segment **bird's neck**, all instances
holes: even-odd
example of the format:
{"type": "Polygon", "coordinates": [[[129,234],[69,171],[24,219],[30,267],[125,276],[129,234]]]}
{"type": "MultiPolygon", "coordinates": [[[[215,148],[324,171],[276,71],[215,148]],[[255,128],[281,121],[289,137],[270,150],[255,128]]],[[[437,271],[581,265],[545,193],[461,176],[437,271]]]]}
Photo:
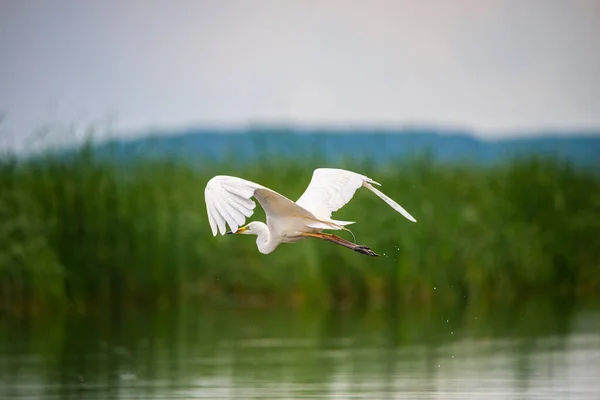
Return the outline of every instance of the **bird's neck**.
{"type": "Polygon", "coordinates": [[[254,228],[257,233],[257,237],[256,242],[259,252],[266,254],[273,252],[279,243],[275,239],[275,238],[271,233],[267,225],[265,224],[261,224],[254,228]]]}

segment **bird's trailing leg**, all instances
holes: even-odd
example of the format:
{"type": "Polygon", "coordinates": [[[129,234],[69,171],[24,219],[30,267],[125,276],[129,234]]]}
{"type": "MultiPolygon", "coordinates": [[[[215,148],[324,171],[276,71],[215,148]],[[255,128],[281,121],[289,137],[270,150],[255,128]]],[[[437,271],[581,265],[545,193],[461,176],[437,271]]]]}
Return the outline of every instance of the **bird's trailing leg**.
{"type": "Polygon", "coordinates": [[[322,233],[303,233],[302,235],[306,237],[311,237],[325,240],[351,249],[365,255],[374,256],[380,256],[371,250],[368,246],[355,244],[338,236],[332,234],[322,233]]]}

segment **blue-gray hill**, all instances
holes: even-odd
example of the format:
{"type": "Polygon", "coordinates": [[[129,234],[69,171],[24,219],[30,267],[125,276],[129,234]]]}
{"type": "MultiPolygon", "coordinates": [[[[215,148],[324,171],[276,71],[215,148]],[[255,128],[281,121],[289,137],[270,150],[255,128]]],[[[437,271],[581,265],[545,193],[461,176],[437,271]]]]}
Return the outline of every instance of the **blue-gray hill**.
{"type": "Polygon", "coordinates": [[[225,158],[251,161],[266,154],[275,154],[287,157],[304,157],[312,155],[321,155],[332,161],[342,158],[365,159],[377,162],[394,160],[426,153],[436,160],[444,162],[467,162],[479,164],[491,164],[510,158],[532,155],[551,156],[570,161],[579,166],[597,166],[600,159],[600,132],[539,132],[535,136],[489,141],[479,139],[467,131],[460,132],[441,129],[400,129],[396,130],[342,129],[241,128],[237,129],[193,129],[182,131],[155,132],[150,136],[127,140],[115,140],[95,146],[95,153],[124,161],[130,161],[139,157],[166,157],[189,161],[217,160],[225,158]]]}

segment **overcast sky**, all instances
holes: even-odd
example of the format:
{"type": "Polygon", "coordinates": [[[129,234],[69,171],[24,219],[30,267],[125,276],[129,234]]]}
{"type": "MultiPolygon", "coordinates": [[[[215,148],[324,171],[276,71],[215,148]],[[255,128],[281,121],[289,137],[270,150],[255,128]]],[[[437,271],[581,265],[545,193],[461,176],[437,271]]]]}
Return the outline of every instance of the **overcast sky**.
{"type": "Polygon", "coordinates": [[[52,122],[81,124],[111,118],[116,129],[144,131],[148,127],[178,127],[199,124],[241,124],[250,121],[293,121],[311,124],[392,124],[419,123],[466,126],[479,130],[483,136],[499,136],[521,128],[600,128],[600,2],[596,0],[477,0],[353,1],[301,0],[128,1],[0,0],[0,112],[6,113],[0,125],[0,135],[18,140],[38,125],[52,122]]]}

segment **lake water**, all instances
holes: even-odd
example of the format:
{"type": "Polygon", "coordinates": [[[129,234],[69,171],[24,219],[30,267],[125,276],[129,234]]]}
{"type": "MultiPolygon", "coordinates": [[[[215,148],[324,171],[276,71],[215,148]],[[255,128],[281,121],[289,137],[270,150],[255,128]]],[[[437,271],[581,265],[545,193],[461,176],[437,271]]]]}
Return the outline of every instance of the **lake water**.
{"type": "Polygon", "coordinates": [[[563,300],[537,300],[510,307],[496,308],[472,306],[435,305],[425,309],[405,308],[381,311],[329,311],[295,312],[287,310],[208,310],[192,307],[151,312],[124,311],[84,316],[40,317],[26,319],[0,316],[0,399],[196,399],[579,399],[600,399],[600,308],[573,304],[563,300]]]}

